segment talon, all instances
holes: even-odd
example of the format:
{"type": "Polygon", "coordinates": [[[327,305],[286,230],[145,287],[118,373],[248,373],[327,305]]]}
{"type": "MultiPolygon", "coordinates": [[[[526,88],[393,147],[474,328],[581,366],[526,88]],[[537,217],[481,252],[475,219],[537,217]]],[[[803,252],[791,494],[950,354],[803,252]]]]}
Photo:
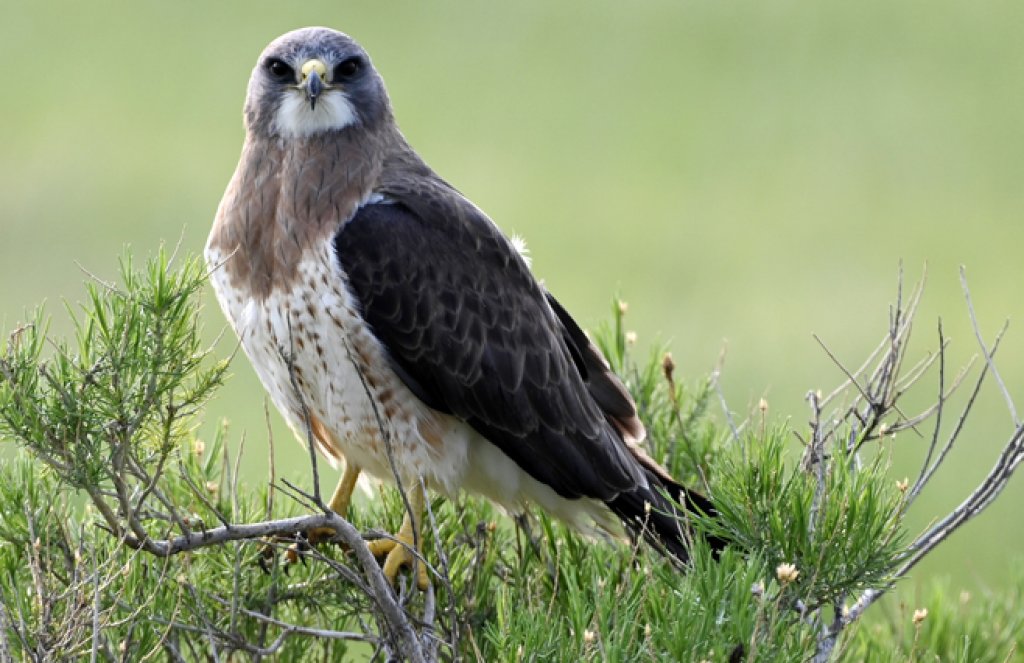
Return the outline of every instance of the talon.
{"type": "Polygon", "coordinates": [[[333,528],[327,527],[322,527],[309,530],[305,533],[306,539],[311,547],[326,542],[333,540],[337,534],[333,528]]]}
{"type": "Polygon", "coordinates": [[[378,558],[386,555],[383,566],[383,573],[393,587],[395,586],[397,576],[402,567],[415,568],[417,588],[425,592],[430,586],[426,565],[414,551],[418,551],[417,541],[420,540],[418,522],[422,515],[425,497],[422,487],[417,487],[410,497],[411,513],[406,513],[400,530],[394,539],[382,538],[369,541],[367,545],[370,552],[378,558]]]}
{"type": "Polygon", "coordinates": [[[392,539],[378,539],[369,541],[367,545],[371,553],[377,558],[384,557],[383,573],[392,586],[396,585],[398,573],[404,568],[416,568],[416,585],[419,590],[425,591],[431,586],[425,563],[416,556],[412,549],[413,542],[399,534],[400,543],[392,539]]]}
{"type": "Polygon", "coordinates": [[[304,553],[312,548],[304,537],[291,544],[285,551],[284,556],[286,564],[285,568],[286,572],[296,563],[301,561],[304,566],[306,565],[306,558],[304,553]]]}
{"type": "Polygon", "coordinates": [[[257,562],[262,571],[267,574],[271,573],[273,563],[276,558],[276,553],[274,548],[271,544],[267,543],[262,546],[259,552],[259,556],[257,562]]]}
{"type": "Polygon", "coordinates": [[[378,539],[374,539],[367,542],[367,546],[370,552],[374,557],[379,558],[384,556],[391,552],[397,545],[395,540],[387,538],[382,538],[378,539]]]}

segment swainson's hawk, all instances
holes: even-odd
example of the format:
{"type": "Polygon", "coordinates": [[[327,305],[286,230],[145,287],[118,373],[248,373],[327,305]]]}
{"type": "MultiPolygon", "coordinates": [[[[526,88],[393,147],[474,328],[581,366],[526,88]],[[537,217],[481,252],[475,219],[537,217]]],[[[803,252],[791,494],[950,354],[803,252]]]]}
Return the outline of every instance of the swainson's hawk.
{"type": "MultiPolygon", "coordinates": [[[[325,28],[305,28],[281,36],[264,49],[252,73],[244,109],[246,137],[237,169],[221,202],[205,252],[217,297],[266,389],[291,426],[305,438],[304,403],[319,451],[346,468],[330,506],[344,516],[359,472],[394,481],[377,415],[381,416],[392,440],[394,464],[414,506],[398,537],[411,546],[423,507],[422,485],[450,496],[464,488],[517,512],[532,502],[582,530],[638,531],[680,560],[687,559],[686,526],[663,491],[690,507],[713,513],[711,502],[679,485],[638,448],[646,433],[630,397],[599,352],[565,310],[537,281],[513,244],[484,213],[429,168],[407,142],[396,125],[383,81],[364,50],[347,35],[325,28]],[[298,390],[293,388],[285,355],[290,355],[298,390]]],[[[412,558],[405,546],[376,542],[374,552],[388,555],[384,569],[390,580],[412,558]]]]}

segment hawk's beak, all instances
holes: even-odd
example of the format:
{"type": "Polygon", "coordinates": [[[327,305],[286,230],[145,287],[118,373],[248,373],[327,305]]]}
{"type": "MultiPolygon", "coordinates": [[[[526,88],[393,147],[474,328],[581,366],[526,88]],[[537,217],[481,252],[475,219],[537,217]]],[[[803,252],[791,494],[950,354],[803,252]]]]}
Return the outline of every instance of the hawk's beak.
{"type": "Polygon", "coordinates": [[[302,78],[301,86],[305,91],[307,99],[310,104],[311,110],[315,110],[317,100],[325,88],[324,80],[327,74],[327,67],[323,62],[317,59],[311,59],[304,63],[301,68],[302,78]]]}

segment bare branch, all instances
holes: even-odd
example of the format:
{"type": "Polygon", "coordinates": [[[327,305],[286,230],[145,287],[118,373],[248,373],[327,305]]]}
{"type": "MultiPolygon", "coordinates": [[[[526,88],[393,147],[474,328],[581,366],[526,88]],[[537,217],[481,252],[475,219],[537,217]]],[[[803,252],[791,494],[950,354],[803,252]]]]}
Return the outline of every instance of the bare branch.
{"type": "MultiPolygon", "coordinates": [[[[313,528],[330,527],[356,557],[369,581],[372,597],[380,608],[387,624],[395,635],[401,656],[415,662],[425,661],[421,645],[402,606],[394,600],[393,592],[382,571],[357,530],[347,521],[331,510],[321,499],[318,469],[312,423],[309,410],[298,384],[294,363],[294,352],[282,356],[287,365],[292,388],[300,406],[305,428],[313,475],[313,494],[309,496],[323,515],[312,518],[323,519],[316,524],[312,522],[290,532],[306,531],[313,528]]],[[[392,459],[390,439],[368,386],[346,342],[346,349],[367,394],[385,438],[395,477],[407,511],[413,517],[411,505],[402,488],[399,475],[392,459]]],[[[414,564],[426,562],[418,553],[419,544],[416,540],[413,574],[417,572],[414,564]]],[[[289,320],[289,334],[291,340],[291,329],[289,320]]],[[[270,532],[258,536],[267,536],[270,532]]]]}
{"type": "MultiPolygon", "coordinates": [[[[1014,425],[1019,427],[1021,422],[1017,415],[1016,409],[1013,400],[992,360],[992,356],[987,349],[982,336],[967,283],[965,268],[961,266],[960,271],[960,279],[973,329],[979,346],[985,359],[987,365],[997,383],[1006,403],[1014,425]]],[[[997,337],[997,342],[1009,324],[1007,319],[997,337]]]]}
{"type": "MultiPolygon", "coordinates": [[[[363,633],[314,628],[285,622],[261,613],[244,608],[239,608],[240,613],[259,621],[285,630],[281,637],[282,642],[275,647],[260,652],[264,655],[270,655],[277,651],[283,643],[283,638],[294,634],[310,636],[322,639],[368,642],[376,642],[378,638],[363,633]]],[[[223,598],[207,593],[203,594],[210,599],[226,607],[231,607],[231,603],[223,598]]]]}
{"type": "MultiPolygon", "coordinates": [[[[903,378],[900,390],[889,391],[899,381],[898,372],[890,369],[898,364],[893,358],[902,357],[905,351],[899,334],[890,334],[893,342],[882,363],[886,370],[876,372],[878,380],[874,388],[860,391],[870,405],[876,394],[891,395],[892,401],[881,400],[881,412],[894,408],[902,389],[913,384],[936,360],[938,364],[938,389],[936,402],[912,420],[906,420],[892,429],[909,427],[934,414],[934,426],[919,476],[905,498],[901,512],[906,511],[930,480],[962,433],[965,422],[972,410],[986,376],[991,373],[998,384],[1014,424],[1014,429],[989,473],[959,505],[913,541],[899,567],[895,569],[886,585],[865,590],[846,611],[836,611],[840,616],[821,632],[816,660],[826,661],[835,647],[840,631],[861,617],[864,611],[888,591],[898,579],[902,578],[933,550],[967,522],[983,511],[1005,488],[1012,474],[1024,459],[1024,428],[1017,416],[1014,403],[992,360],[1008,326],[1003,324],[990,349],[984,342],[970,296],[964,272],[961,268],[961,281],[969,315],[981,353],[985,362],[950,433],[936,455],[945,408],[950,395],[957,389],[966,375],[966,369],[961,370],[948,390],[946,384],[946,342],[941,321],[938,325],[938,350],[936,358],[911,370],[911,379],[903,378]]],[[[891,330],[898,329],[901,313],[898,305],[893,313],[891,330]]],[[[904,325],[908,329],[913,317],[911,310],[903,315],[904,325]]],[[[915,294],[911,301],[915,308],[920,294],[915,294]]]]}
{"type": "Polygon", "coordinates": [[[321,497],[319,481],[318,460],[316,454],[316,447],[311,418],[306,402],[298,385],[294,362],[294,340],[291,325],[291,319],[289,316],[288,323],[289,343],[290,347],[286,355],[282,348],[278,348],[281,355],[286,364],[293,393],[299,403],[310,461],[313,483],[313,489],[312,498],[317,507],[322,510],[328,510],[321,497]]]}
{"type": "Polygon", "coordinates": [[[718,359],[712,372],[710,378],[710,385],[718,396],[721,407],[734,442],[743,444],[740,432],[735,423],[720,384],[720,380],[724,365],[727,351],[727,344],[723,343],[718,359]]]}

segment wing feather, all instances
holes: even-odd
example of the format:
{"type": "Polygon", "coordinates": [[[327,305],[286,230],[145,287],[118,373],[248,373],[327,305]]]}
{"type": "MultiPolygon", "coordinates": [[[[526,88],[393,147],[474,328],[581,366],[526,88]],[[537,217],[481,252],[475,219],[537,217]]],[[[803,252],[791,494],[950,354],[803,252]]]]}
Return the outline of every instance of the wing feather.
{"type": "Polygon", "coordinates": [[[334,241],[336,255],[363,316],[387,350],[394,369],[409,388],[428,406],[464,419],[528,473],[564,497],[591,497],[607,500],[644,482],[643,471],[623,442],[613,419],[636,416],[626,393],[609,387],[606,365],[590,344],[580,347],[583,332],[535,280],[523,260],[491,221],[453,190],[439,186],[415,191],[390,190],[386,201],[364,205],[338,232],[334,241]]]}

